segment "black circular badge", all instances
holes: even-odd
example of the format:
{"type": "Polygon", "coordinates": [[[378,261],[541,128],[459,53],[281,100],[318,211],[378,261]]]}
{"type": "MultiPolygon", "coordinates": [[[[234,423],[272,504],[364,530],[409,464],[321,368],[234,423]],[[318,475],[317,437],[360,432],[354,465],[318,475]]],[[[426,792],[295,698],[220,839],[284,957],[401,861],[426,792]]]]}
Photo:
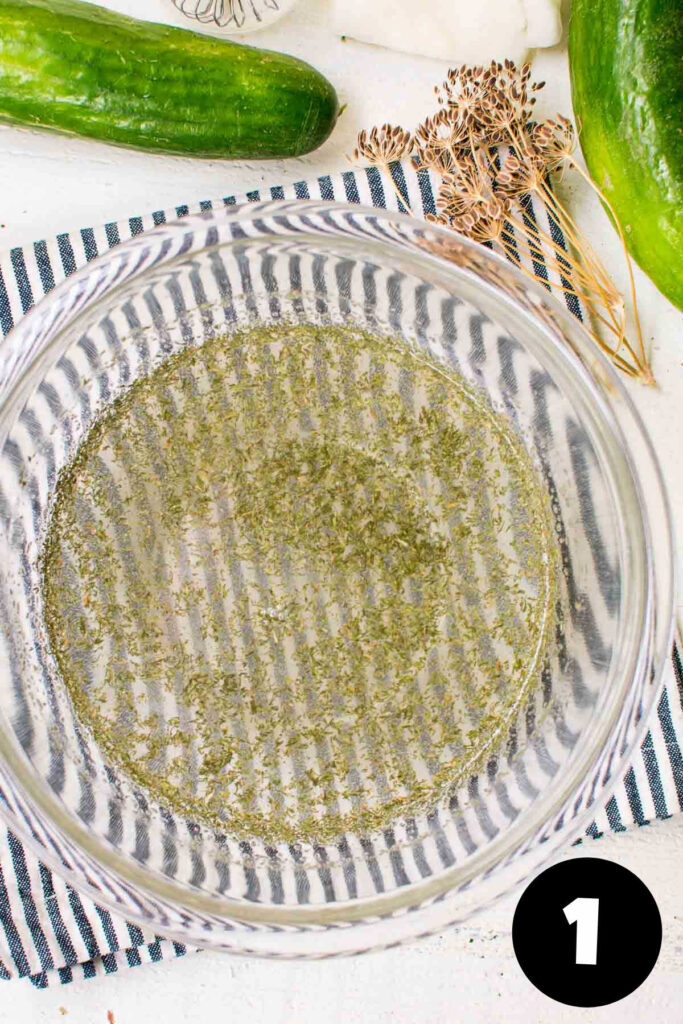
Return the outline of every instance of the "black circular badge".
{"type": "Polygon", "coordinates": [[[595,1007],[615,1002],[636,990],[649,975],[658,958],[662,939],[661,917],[656,902],[646,885],[629,870],[611,861],[595,858],[579,858],[551,866],[531,882],[518,902],[513,919],[512,938],[516,957],[527,978],[543,993],[564,1004],[582,1007],[595,1007]]]}

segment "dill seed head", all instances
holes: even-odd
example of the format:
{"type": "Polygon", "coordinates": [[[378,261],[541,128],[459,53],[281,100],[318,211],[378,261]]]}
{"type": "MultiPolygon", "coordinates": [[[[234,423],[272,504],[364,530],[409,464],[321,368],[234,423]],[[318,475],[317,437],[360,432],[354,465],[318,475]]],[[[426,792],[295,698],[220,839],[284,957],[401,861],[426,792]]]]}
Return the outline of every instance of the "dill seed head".
{"type": "Polygon", "coordinates": [[[573,126],[569,120],[559,115],[556,120],[549,120],[541,124],[533,125],[530,131],[530,138],[536,151],[549,171],[559,168],[573,153],[576,143],[576,138],[573,126]]]}
{"type": "MultiPolygon", "coordinates": [[[[450,228],[519,261],[522,256],[522,271],[535,278],[539,257],[556,273],[542,278],[544,284],[575,295],[602,325],[602,334],[588,326],[590,335],[620,370],[647,383],[654,383],[643,343],[633,294],[637,338],[635,346],[627,339],[624,306],[604,267],[598,263],[570,214],[549,186],[552,175],[570,166],[591,182],[573,157],[577,137],[570,120],[562,116],[538,122],[533,118],[536,96],[545,83],[531,81],[531,67],[507,60],[483,66],[463,66],[449,70],[445,80],[434,88],[438,108],[418,125],[413,133],[387,124],[360,133],[352,157],[353,162],[364,161],[384,169],[392,162],[412,155],[415,169],[431,171],[440,178],[436,210],[426,219],[450,228]],[[544,233],[526,217],[530,196],[545,206],[551,227],[544,233]],[[569,245],[561,245],[553,235],[558,227],[569,245]]],[[[392,181],[401,209],[411,212],[406,198],[392,181]]]]}
{"type": "Polygon", "coordinates": [[[409,153],[412,148],[412,140],[411,133],[398,126],[384,124],[380,128],[374,127],[368,132],[364,130],[360,132],[352,156],[353,161],[357,162],[362,159],[372,164],[384,165],[401,159],[409,153]]]}

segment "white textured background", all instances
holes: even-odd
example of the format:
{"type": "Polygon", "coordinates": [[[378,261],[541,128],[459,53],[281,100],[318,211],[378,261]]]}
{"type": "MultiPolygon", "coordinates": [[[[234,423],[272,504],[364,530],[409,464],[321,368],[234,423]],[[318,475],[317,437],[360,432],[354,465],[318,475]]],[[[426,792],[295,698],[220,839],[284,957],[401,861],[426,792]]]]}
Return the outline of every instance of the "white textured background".
{"type": "MultiPolygon", "coordinates": [[[[248,1024],[355,1024],[359,1022],[502,1024],[558,1024],[566,1022],[636,1022],[681,1024],[683,1019],[683,817],[572,849],[566,856],[596,855],[612,858],[637,872],[657,896],[664,923],[664,942],[659,963],[646,983],[624,1002],[597,1011],[560,1007],[536,991],[524,978],[512,954],[510,927],[515,900],[512,896],[464,927],[428,942],[356,959],[306,964],[248,961],[206,952],[158,965],[124,970],[111,977],[38,992],[26,981],[0,984],[0,1024],[20,1021],[107,1024],[107,1011],[112,1010],[116,1024],[244,1022],[248,1024]]],[[[448,69],[446,63],[392,53],[336,38],[329,28],[328,0],[299,0],[298,7],[274,28],[247,38],[250,43],[286,51],[309,60],[333,81],[347,108],[329,141],[313,154],[293,160],[256,162],[196,161],[126,152],[97,144],[0,126],[0,248],[21,245],[54,233],[158,209],[339,170],[359,128],[390,120],[411,127],[431,109],[432,88],[448,69]]],[[[683,319],[641,273],[636,274],[644,333],[653,350],[659,391],[631,390],[650,431],[667,479],[679,535],[683,535],[683,319]]],[[[568,203],[623,289],[626,281],[615,238],[598,204],[578,182],[568,180],[563,187],[568,203]]],[[[542,115],[570,111],[566,52],[560,47],[536,55],[535,76],[548,81],[538,106],[542,115]]],[[[184,23],[169,0],[107,0],[107,6],[141,17],[184,23]]]]}

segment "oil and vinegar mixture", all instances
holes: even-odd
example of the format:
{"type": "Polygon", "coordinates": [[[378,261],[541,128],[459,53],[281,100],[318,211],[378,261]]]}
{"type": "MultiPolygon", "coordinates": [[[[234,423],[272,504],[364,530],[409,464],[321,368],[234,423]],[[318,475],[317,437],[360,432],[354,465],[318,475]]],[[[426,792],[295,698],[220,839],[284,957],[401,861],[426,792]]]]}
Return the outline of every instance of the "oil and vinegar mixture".
{"type": "Polygon", "coordinates": [[[537,472],[512,426],[453,370],[411,349],[402,340],[336,327],[284,325],[247,330],[176,354],[117,398],[89,433],[58,481],[42,562],[43,602],[51,647],[81,723],[90,729],[107,759],[163,805],[190,818],[268,841],[328,841],[345,832],[365,834],[432,804],[494,751],[515,711],[538,679],[553,625],[557,564],[552,516],[537,472]]]}

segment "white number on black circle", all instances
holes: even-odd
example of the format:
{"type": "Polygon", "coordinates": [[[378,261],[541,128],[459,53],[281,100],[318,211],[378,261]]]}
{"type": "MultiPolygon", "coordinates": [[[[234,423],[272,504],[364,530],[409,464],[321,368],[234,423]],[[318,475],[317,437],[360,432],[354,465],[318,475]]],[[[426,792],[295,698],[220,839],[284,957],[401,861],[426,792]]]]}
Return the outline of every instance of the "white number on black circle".
{"type": "Polygon", "coordinates": [[[599,912],[599,899],[579,897],[563,908],[564,913],[568,923],[577,925],[576,936],[576,965],[596,965],[597,961],[598,920],[599,912]]]}

